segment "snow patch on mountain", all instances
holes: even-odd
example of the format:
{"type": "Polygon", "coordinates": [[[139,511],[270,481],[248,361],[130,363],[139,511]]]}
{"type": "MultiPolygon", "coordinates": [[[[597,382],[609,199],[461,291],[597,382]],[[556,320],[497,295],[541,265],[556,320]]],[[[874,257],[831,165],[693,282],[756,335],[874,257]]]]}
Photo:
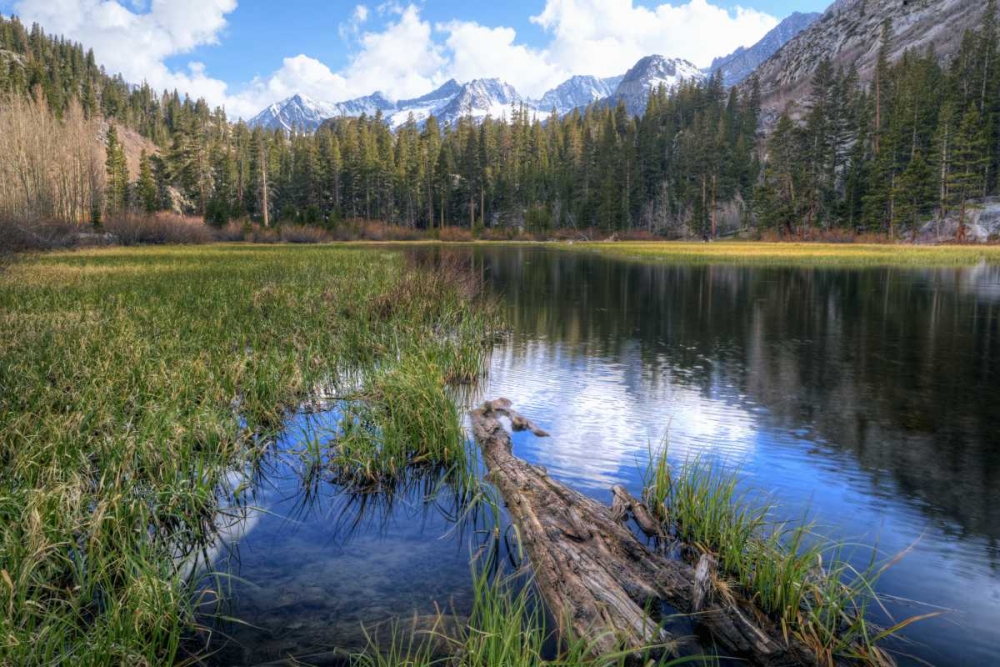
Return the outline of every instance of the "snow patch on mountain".
{"type": "Polygon", "coordinates": [[[487,117],[510,119],[513,112],[523,109],[533,118],[547,118],[554,110],[561,116],[596,102],[624,100],[630,113],[638,115],[644,112],[650,91],[662,86],[672,88],[684,80],[701,80],[705,75],[696,67],[684,59],[667,59],[660,55],[641,59],[625,76],[603,78],[588,76],[575,76],[535,100],[523,98],[511,84],[496,78],[477,79],[464,84],[451,80],[424,96],[407,100],[393,101],[380,92],[364,97],[338,103],[320,102],[298,95],[270,106],[248,122],[253,127],[313,133],[328,118],[381,114],[394,131],[411,121],[421,127],[433,115],[441,126],[457,123],[460,119],[471,116],[478,123],[487,117]]]}
{"type": "Polygon", "coordinates": [[[651,92],[662,86],[669,90],[674,88],[684,81],[703,81],[706,75],[690,61],[677,58],[670,59],[660,55],[654,55],[643,58],[631,69],[627,72],[610,100],[611,103],[624,102],[629,114],[640,115],[644,113],[651,92]]]}
{"type": "Polygon", "coordinates": [[[548,91],[539,99],[531,102],[531,106],[543,113],[554,111],[560,115],[565,115],[576,109],[582,108],[613,95],[624,77],[620,76],[607,78],[577,75],[553,89],[548,91]]]}

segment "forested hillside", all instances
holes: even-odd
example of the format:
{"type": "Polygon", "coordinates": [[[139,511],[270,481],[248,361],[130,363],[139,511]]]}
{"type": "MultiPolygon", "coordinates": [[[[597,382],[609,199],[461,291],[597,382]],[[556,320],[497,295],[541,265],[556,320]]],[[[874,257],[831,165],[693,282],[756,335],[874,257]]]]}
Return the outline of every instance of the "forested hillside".
{"type": "Polygon", "coordinates": [[[996,1],[990,0],[981,29],[966,33],[956,56],[944,67],[932,47],[922,52],[909,50],[896,63],[889,60],[895,46],[892,23],[884,23],[877,61],[870,86],[859,86],[857,70],[835,70],[829,59],[820,62],[813,80],[809,108],[803,123],[797,124],[783,114],[767,144],[769,160],[754,198],[761,225],[791,230],[800,225],[862,227],[895,235],[916,232],[924,221],[956,225],[958,238],[965,238],[970,202],[997,193],[1000,164],[1000,71],[996,1]]]}
{"type": "MultiPolygon", "coordinates": [[[[1000,166],[1000,65],[997,61],[996,0],[990,0],[982,25],[966,34],[959,53],[944,63],[931,51],[907,52],[895,62],[889,55],[900,50],[887,23],[873,82],[861,83],[855,69],[841,69],[824,59],[815,75],[804,121],[783,117],[769,138],[759,133],[760,88],[752,83],[726,91],[719,76],[653,94],[643,115],[631,117],[623,106],[593,105],[582,112],[539,119],[521,107],[480,123],[469,117],[442,128],[432,117],[422,128],[412,121],[393,133],[380,116],[329,120],[314,134],[291,134],[228,122],[224,112],[170,90],[160,93],[106,75],[82,47],[0,17],[0,89],[8,96],[0,108],[0,123],[13,128],[12,115],[33,107],[36,121],[43,106],[61,123],[102,122],[97,141],[103,173],[73,176],[90,184],[86,205],[22,208],[26,214],[68,217],[81,225],[118,212],[179,208],[217,225],[244,218],[271,225],[289,222],[334,226],[347,219],[366,219],[425,229],[449,226],[525,228],[538,233],[557,228],[595,229],[605,233],[642,229],[671,236],[703,236],[748,225],[787,231],[839,228],[900,235],[913,233],[929,221],[963,218],[972,201],[997,192],[1000,166]],[[159,147],[144,154],[137,174],[124,169],[119,131],[106,132],[103,118],[141,133],[159,147]]],[[[13,186],[0,190],[0,213],[10,216],[32,197],[13,186]]],[[[8,141],[0,172],[18,182],[10,151],[28,150],[8,141]]]]}

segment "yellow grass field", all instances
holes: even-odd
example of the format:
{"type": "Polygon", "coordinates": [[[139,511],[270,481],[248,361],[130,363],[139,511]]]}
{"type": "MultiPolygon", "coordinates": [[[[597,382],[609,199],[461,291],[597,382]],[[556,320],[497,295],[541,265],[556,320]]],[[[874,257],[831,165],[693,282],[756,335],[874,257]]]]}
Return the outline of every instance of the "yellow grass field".
{"type": "Polygon", "coordinates": [[[592,251],[607,255],[677,263],[707,263],[833,267],[871,267],[884,266],[929,267],[973,266],[983,263],[1000,265],[1000,245],[952,245],[930,246],[875,244],[766,243],[762,242],[637,242],[599,243],[552,244],[557,247],[581,251],[592,251]]]}

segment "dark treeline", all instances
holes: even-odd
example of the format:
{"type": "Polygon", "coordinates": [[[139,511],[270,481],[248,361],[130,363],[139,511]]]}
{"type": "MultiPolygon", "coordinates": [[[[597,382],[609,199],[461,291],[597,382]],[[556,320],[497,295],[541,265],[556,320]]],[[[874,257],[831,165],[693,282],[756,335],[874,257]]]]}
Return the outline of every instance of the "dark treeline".
{"type": "Polygon", "coordinates": [[[169,91],[161,94],[107,75],[81,47],[0,16],[0,89],[43,96],[54,114],[63,114],[77,99],[86,114],[105,117],[141,133],[159,148],[141,159],[139,173],[128,174],[117,133],[108,132],[106,210],[183,208],[215,224],[248,218],[271,225],[282,221],[332,226],[345,219],[367,219],[424,229],[452,226],[525,228],[535,232],[561,228],[594,228],[607,232],[641,230],[679,235],[705,235],[750,224],[780,230],[843,228],[901,235],[932,219],[964,218],[968,201],[997,192],[1000,167],[1000,65],[997,61],[997,0],[990,0],[980,29],[966,34],[960,52],[944,66],[934,52],[910,53],[891,63],[892,27],[886,24],[874,80],[863,85],[854,70],[838,71],[828,62],[820,63],[803,118],[781,117],[767,140],[758,133],[759,95],[755,83],[727,91],[718,77],[652,93],[644,116],[630,117],[623,106],[595,105],[564,117],[539,118],[515,107],[503,118],[477,123],[468,118],[442,128],[433,117],[422,127],[411,121],[393,133],[380,116],[330,120],[315,135],[267,131],[228,121],[224,111],[169,91]]]}

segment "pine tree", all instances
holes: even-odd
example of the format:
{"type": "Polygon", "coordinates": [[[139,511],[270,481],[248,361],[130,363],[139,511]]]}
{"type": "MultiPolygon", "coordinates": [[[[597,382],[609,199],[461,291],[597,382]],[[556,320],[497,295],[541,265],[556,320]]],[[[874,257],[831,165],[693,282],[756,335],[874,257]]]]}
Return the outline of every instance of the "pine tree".
{"type": "Polygon", "coordinates": [[[985,132],[978,109],[972,104],[963,117],[954,141],[953,157],[947,179],[952,206],[959,206],[959,225],[958,240],[964,240],[966,235],[966,223],[969,200],[984,194],[985,184],[983,165],[988,162],[985,132]]]}
{"type": "Polygon", "coordinates": [[[141,154],[139,166],[139,179],[137,185],[137,192],[139,201],[144,211],[148,213],[152,213],[159,209],[159,205],[158,188],[153,175],[152,166],[147,152],[144,149],[141,154]]]}
{"type": "Polygon", "coordinates": [[[129,175],[124,147],[119,140],[117,130],[114,124],[110,124],[106,140],[106,205],[110,214],[118,214],[124,211],[126,205],[129,175]]]}
{"type": "Polygon", "coordinates": [[[931,167],[919,152],[913,156],[904,172],[896,179],[895,185],[896,191],[893,197],[895,204],[893,211],[894,218],[893,227],[905,231],[916,232],[922,215],[932,207],[935,199],[934,175],[931,167]]]}

